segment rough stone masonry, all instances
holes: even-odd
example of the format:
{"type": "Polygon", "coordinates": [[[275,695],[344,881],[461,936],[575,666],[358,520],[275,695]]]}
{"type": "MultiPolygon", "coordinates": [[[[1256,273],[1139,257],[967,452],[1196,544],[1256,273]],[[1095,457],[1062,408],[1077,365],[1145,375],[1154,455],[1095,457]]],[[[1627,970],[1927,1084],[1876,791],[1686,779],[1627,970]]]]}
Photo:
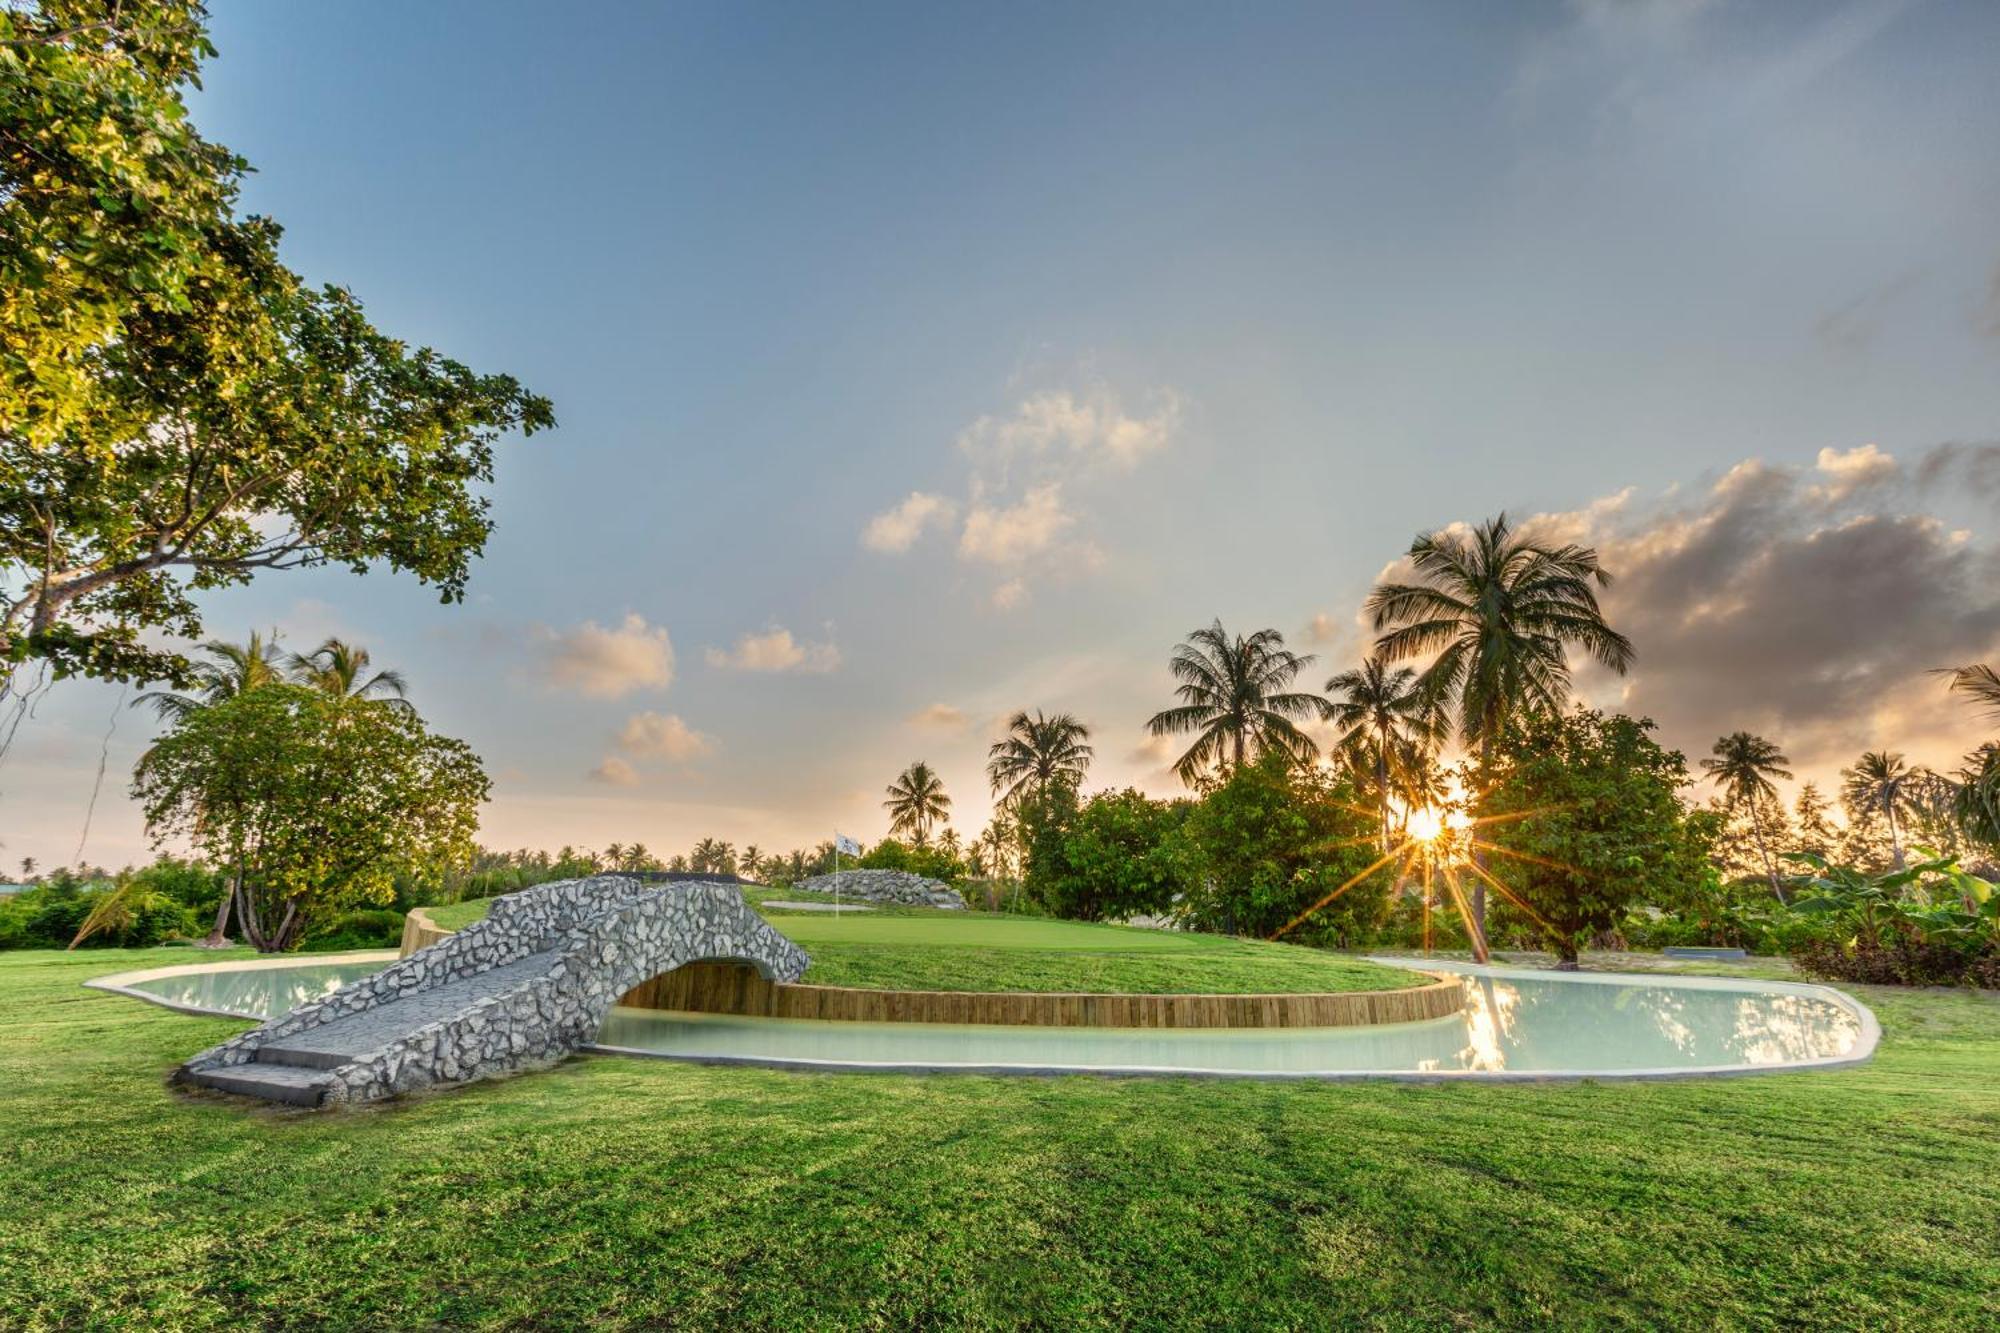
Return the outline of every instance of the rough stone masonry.
{"type": "Polygon", "coordinates": [[[191,1058],[175,1075],[179,1082],[309,1106],[371,1101],[441,1084],[461,1083],[553,1065],[592,1039],[612,1005],[635,985],[692,961],[725,960],[749,963],[769,980],[796,982],[810,962],[804,951],[756,915],[733,885],[688,883],[649,886],[615,875],[546,884],[496,899],[486,918],[367,977],[191,1058]]]}

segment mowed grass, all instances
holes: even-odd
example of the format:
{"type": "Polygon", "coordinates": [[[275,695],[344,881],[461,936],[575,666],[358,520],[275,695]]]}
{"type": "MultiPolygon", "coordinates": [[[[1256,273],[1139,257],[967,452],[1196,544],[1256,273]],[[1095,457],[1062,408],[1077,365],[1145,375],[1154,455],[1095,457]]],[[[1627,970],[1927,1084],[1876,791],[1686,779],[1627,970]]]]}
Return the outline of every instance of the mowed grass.
{"type": "MultiPolygon", "coordinates": [[[[812,957],[806,983],[869,988],[942,990],[1256,994],[1398,989],[1427,983],[1427,977],[1322,950],[1256,940],[982,913],[910,909],[900,912],[765,912],[772,925],[802,945],[812,957]]],[[[484,915],[485,899],[428,911],[436,923],[456,930],[484,915]]]]}
{"type": "Polygon", "coordinates": [[[2000,1318],[2000,996],[1857,989],[1886,1027],[1877,1059],[1850,1071],[1655,1084],[1415,1085],[804,1074],[589,1056],[542,1073],[356,1112],[292,1113],[166,1087],[173,1064],[240,1028],[78,988],[86,976],[189,959],[186,951],[0,954],[0,1323],[10,1327],[555,1329],[920,1327],[1657,1328],[1992,1328],[2000,1318]]]}

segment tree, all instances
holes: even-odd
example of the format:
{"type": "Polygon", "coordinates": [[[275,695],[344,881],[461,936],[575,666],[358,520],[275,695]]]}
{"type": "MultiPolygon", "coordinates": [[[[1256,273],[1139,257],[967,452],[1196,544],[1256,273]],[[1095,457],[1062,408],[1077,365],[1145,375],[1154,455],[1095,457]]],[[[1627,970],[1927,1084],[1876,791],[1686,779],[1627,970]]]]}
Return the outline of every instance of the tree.
{"type": "Polygon", "coordinates": [[[1210,769],[1229,771],[1267,752],[1279,752],[1296,763],[1316,758],[1317,746],[1296,726],[1299,720],[1325,721],[1332,717],[1332,705],[1320,695],[1287,690],[1296,676],[1316,659],[1285,650],[1281,632],[1269,628],[1231,639],[1218,619],[1210,627],[1196,630],[1174,650],[1169,663],[1181,704],[1155,714],[1146,725],[1153,736],[1194,735],[1196,739],[1175,763],[1175,772],[1191,787],[1210,769]]]}
{"type": "Polygon", "coordinates": [[[1007,735],[989,747],[987,772],[991,789],[1004,808],[1016,806],[1024,795],[1038,794],[1057,781],[1080,788],[1094,752],[1088,742],[1089,729],[1068,712],[1049,717],[1038,708],[1032,717],[1023,709],[1009,719],[1007,735]]]}
{"type": "Polygon", "coordinates": [[[931,826],[947,818],[952,803],[935,771],[924,760],[911,764],[886,790],[888,798],[883,804],[891,817],[891,833],[908,834],[916,846],[921,847],[926,843],[931,826]]]}
{"type": "Polygon", "coordinates": [[[1834,848],[1839,832],[1830,818],[1832,803],[1823,796],[1815,783],[1808,781],[1801,786],[1795,799],[1794,812],[1798,850],[1823,856],[1828,855],[1834,848]]]}
{"type": "Polygon", "coordinates": [[[1024,882],[1029,895],[1059,918],[1097,921],[1164,912],[1171,904],[1179,879],[1179,850],[1174,840],[1189,803],[1154,801],[1135,789],[1103,792],[1078,805],[1072,788],[1063,783],[1049,788],[1022,807],[1030,830],[1024,882]]]}
{"type": "Polygon", "coordinates": [[[391,902],[398,875],[428,883],[472,858],[478,808],[490,789],[477,757],[461,742],[431,734],[411,709],[351,709],[312,688],[278,682],[193,711],[177,723],[140,760],[132,785],[154,839],[184,834],[212,861],[229,868],[237,919],[245,937],[262,952],[294,948],[312,922],[344,907],[391,902]]]}
{"type": "MultiPolygon", "coordinates": [[[[1442,707],[1456,710],[1459,736],[1476,753],[1482,773],[1492,747],[1526,716],[1559,711],[1570,693],[1569,648],[1573,646],[1618,675],[1628,670],[1635,654],[1630,641],[1607,625],[1596,592],[1611,582],[1594,549],[1574,544],[1551,545],[1534,541],[1514,531],[1504,513],[1466,534],[1452,528],[1417,536],[1408,552],[1417,582],[1381,584],[1370,595],[1365,606],[1378,632],[1377,651],[1392,663],[1436,654],[1422,676],[1424,688],[1442,707]]],[[[1483,877],[1474,886],[1475,934],[1483,935],[1486,903],[1483,877]]]]}
{"type": "Polygon", "coordinates": [[[1392,669],[1379,654],[1366,658],[1361,667],[1338,674],[1327,681],[1327,692],[1336,696],[1331,719],[1342,732],[1334,747],[1358,776],[1365,773],[1378,801],[1382,849],[1392,846],[1392,798],[1414,778],[1431,770],[1430,756],[1443,731],[1442,716],[1428,692],[1419,687],[1417,671],[1407,667],[1392,669]]]}
{"type": "Polygon", "coordinates": [[[197,709],[233,698],[250,690],[283,680],[283,658],[275,630],[268,640],[254,630],[245,644],[240,645],[211,639],[202,649],[211,660],[192,664],[186,676],[194,693],[151,692],[138,696],[133,705],[150,705],[161,719],[175,723],[197,709]]]}
{"type": "Polygon", "coordinates": [[[1854,810],[1878,812],[1887,823],[1891,849],[1891,864],[1900,870],[1906,862],[1900,835],[1900,818],[1911,808],[1919,789],[1928,780],[1927,770],[1910,767],[1899,752],[1865,752],[1854,766],[1842,770],[1844,799],[1854,810]]]}
{"type": "Polygon", "coordinates": [[[1631,903],[1683,897],[1700,878],[1708,860],[1702,821],[1690,818],[1676,792],[1689,781],[1684,757],[1651,739],[1652,722],[1577,708],[1561,715],[1540,714],[1506,730],[1492,746],[1490,780],[1477,805],[1488,839],[1502,850],[1492,872],[1511,893],[1509,906],[1546,939],[1566,971],[1576,968],[1579,947],[1620,921],[1631,903]]]}
{"type": "Polygon", "coordinates": [[[1762,857],[1772,891],[1782,903],[1785,896],[1760,814],[1763,807],[1776,804],[1779,796],[1771,778],[1790,780],[1793,775],[1785,766],[1789,761],[1772,741],[1748,732],[1738,731],[1716,740],[1712,750],[1713,757],[1700,761],[1710,780],[1724,791],[1732,807],[1747,810],[1754,839],[1762,857]]]}
{"type": "Polygon", "coordinates": [[[291,655],[288,662],[289,673],[295,682],[317,689],[333,698],[376,701],[395,707],[407,707],[407,681],[401,672],[387,669],[370,673],[372,658],[368,650],[330,636],[312,653],[291,655]]]}
{"type": "Polygon", "coordinates": [[[1943,674],[1950,676],[1948,688],[1953,692],[1965,695],[1972,703],[1987,710],[1989,715],[2000,719],[2000,674],[1991,665],[1975,664],[1955,669],[1946,669],[1943,674]]]}
{"type": "Polygon", "coordinates": [[[1967,840],[1990,854],[2000,855],[2000,744],[1989,742],[1967,757],[1954,788],[1954,811],[1963,835],[1967,840]]]}
{"type": "Polygon", "coordinates": [[[1352,783],[1321,768],[1293,764],[1282,751],[1272,750],[1253,761],[1233,768],[1186,813],[1177,848],[1183,892],[1177,911],[1182,922],[1193,929],[1268,938],[1280,932],[1299,943],[1349,945],[1361,943],[1379,922],[1388,901],[1388,873],[1360,876],[1377,860],[1370,818],[1359,812],[1352,783]]]}
{"type": "Polygon", "coordinates": [[[147,630],[200,638],[199,591],[250,581],[259,571],[336,563],[359,573],[377,562],[415,575],[455,602],[492,526],[480,485],[491,480],[494,445],[503,434],[553,426],[551,405],[505,375],[480,375],[428,349],[412,349],[373,328],[350,292],[309,288],[277,259],[278,226],[233,212],[243,162],[192,130],[182,96],[209,48],[199,5],[183,0],[136,0],[110,9],[78,0],[53,0],[0,14],[0,362],[0,687],[23,660],[42,659],[61,675],[183,682],[187,661],[144,640],[147,630]]]}

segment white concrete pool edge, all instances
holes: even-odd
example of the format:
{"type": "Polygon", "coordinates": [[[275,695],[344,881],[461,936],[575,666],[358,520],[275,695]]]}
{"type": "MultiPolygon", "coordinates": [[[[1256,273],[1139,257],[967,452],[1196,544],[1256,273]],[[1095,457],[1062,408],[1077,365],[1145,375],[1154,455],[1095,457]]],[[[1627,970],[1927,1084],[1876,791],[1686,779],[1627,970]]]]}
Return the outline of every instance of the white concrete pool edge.
{"type": "Polygon", "coordinates": [[[397,950],[389,949],[308,955],[285,955],[181,964],[123,972],[85,980],[80,984],[85,988],[136,998],[167,1009],[198,1016],[222,1017],[262,1023],[268,1016],[184,1003],[136,988],[132,983],[182,976],[294,968],[302,965],[393,962],[400,956],[397,950]]]}
{"type": "MultiPolygon", "coordinates": [[[[595,1053],[687,1063],[822,1072],[1044,1076],[1164,1077],[1335,1082],[1366,1080],[1423,1083],[1471,1081],[1511,1083],[1599,1081],[1659,1081],[1763,1075],[1839,1069],[1869,1062],[1878,1047],[1882,1030],[1871,1009],[1844,992],[1813,983],[1690,975],[1622,972],[1568,972],[1383,955],[1370,960],[1412,971],[1435,970],[1503,979],[1660,986],[1789,994],[1830,1002],[1852,1013],[1859,1027],[1854,1045],[1842,1054],[1775,1063],[1603,1070],[1352,1070],[1252,1071],[1179,1066],[1053,1064],[1022,1062],[873,1061],[664,1052],[607,1044],[588,1043],[579,1049],[595,1053]]],[[[116,974],[83,982],[86,987],[133,997],[180,1012],[259,1021],[263,1016],[183,1004],[131,987],[129,983],[175,976],[300,966],[300,957],[294,956],[178,965],[116,974]]],[[[313,963],[392,961],[394,950],[313,956],[313,963]]]]}

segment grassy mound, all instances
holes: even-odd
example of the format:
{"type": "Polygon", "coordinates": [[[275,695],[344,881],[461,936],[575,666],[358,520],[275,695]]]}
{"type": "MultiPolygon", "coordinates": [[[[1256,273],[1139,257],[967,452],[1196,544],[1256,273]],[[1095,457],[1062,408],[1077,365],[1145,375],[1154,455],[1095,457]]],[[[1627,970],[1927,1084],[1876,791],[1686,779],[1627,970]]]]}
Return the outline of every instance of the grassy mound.
{"type": "MultiPolygon", "coordinates": [[[[1256,994],[1400,989],[1426,982],[1410,972],[1315,949],[1235,938],[978,913],[914,909],[833,914],[766,910],[767,920],[810,952],[813,961],[804,981],[814,984],[886,989],[985,991],[1256,994]]],[[[428,910],[436,924],[456,930],[484,916],[487,899],[428,910]]]]}

